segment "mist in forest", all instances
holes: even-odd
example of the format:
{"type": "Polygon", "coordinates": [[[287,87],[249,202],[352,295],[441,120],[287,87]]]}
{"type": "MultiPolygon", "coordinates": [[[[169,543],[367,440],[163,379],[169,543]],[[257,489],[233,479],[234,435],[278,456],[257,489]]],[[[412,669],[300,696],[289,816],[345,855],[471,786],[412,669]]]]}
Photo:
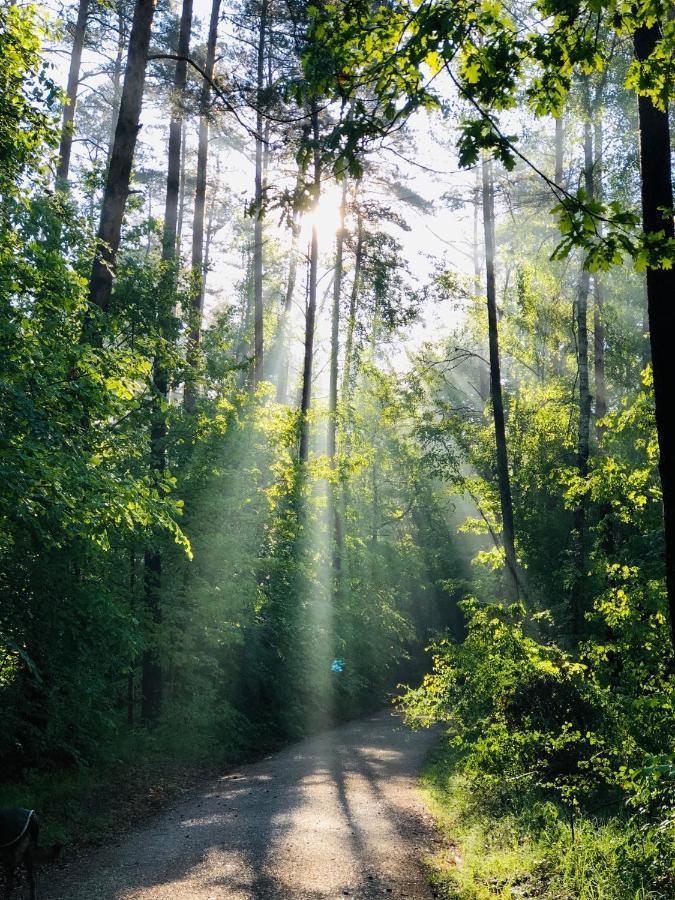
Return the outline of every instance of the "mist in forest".
{"type": "Polygon", "coordinates": [[[442,747],[424,777],[463,852],[456,872],[436,863],[436,878],[456,897],[538,896],[621,899],[672,897],[675,763],[672,744],[675,595],[675,381],[670,340],[675,324],[675,247],[672,178],[673,15],[667,0],[625,6],[614,2],[303,2],[299,0],[51,0],[0,6],[0,805],[25,797],[52,816],[54,833],[78,840],[77,813],[88,796],[84,771],[103,785],[123,766],[226,766],[395,702],[413,728],[442,723],[442,747]]]}

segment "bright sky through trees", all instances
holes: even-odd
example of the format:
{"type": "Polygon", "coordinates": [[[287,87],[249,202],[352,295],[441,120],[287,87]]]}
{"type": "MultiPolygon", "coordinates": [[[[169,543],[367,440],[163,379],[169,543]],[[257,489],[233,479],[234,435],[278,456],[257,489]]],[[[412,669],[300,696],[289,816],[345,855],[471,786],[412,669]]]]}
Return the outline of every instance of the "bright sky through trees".
{"type": "Polygon", "coordinates": [[[78,842],[91,829],[92,793],[109,795],[113,821],[149,772],[160,786],[200,767],[231,764],[395,702],[413,727],[440,725],[440,750],[424,776],[453,842],[431,866],[443,891],[462,900],[521,895],[550,900],[670,900],[674,894],[675,759],[672,754],[675,626],[675,304],[672,137],[675,24],[668,1],[386,0],[50,0],[0,5],[0,713],[0,805],[44,808],[55,834],[78,842]]]}

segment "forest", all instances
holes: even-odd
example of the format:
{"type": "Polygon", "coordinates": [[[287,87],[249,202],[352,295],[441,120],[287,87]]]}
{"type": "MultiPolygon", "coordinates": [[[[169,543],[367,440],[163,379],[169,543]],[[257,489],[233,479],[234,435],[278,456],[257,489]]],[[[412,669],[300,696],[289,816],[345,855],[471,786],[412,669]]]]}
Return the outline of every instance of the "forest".
{"type": "Polygon", "coordinates": [[[65,842],[109,826],[94,818],[86,797],[136,771],[176,773],[247,759],[395,702],[412,728],[440,727],[441,743],[421,777],[453,853],[429,861],[430,878],[445,898],[667,899],[675,896],[675,415],[675,248],[671,104],[675,91],[675,9],[665,0],[0,0],[0,805],[37,805],[65,842]]]}

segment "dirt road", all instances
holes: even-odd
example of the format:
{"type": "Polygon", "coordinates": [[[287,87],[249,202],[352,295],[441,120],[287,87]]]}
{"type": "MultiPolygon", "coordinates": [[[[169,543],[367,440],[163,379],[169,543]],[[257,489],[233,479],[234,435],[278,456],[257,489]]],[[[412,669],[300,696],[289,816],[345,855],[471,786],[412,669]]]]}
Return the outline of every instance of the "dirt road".
{"type": "Polygon", "coordinates": [[[375,900],[429,900],[432,896],[418,860],[431,841],[432,826],[416,787],[416,774],[435,737],[433,733],[411,733],[388,711],[354,722],[299,743],[259,763],[242,767],[161,814],[155,823],[127,836],[122,843],[96,852],[51,877],[44,873],[41,896],[45,900],[284,900],[375,900]]]}

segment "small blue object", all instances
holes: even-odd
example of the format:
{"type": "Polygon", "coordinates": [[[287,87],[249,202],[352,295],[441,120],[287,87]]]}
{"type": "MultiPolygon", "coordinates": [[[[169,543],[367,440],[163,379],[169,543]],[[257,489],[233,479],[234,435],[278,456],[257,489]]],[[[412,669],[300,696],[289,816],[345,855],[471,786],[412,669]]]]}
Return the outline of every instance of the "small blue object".
{"type": "Polygon", "coordinates": [[[343,658],[335,658],[331,664],[331,670],[333,673],[340,674],[344,671],[345,666],[345,662],[343,658]]]}

